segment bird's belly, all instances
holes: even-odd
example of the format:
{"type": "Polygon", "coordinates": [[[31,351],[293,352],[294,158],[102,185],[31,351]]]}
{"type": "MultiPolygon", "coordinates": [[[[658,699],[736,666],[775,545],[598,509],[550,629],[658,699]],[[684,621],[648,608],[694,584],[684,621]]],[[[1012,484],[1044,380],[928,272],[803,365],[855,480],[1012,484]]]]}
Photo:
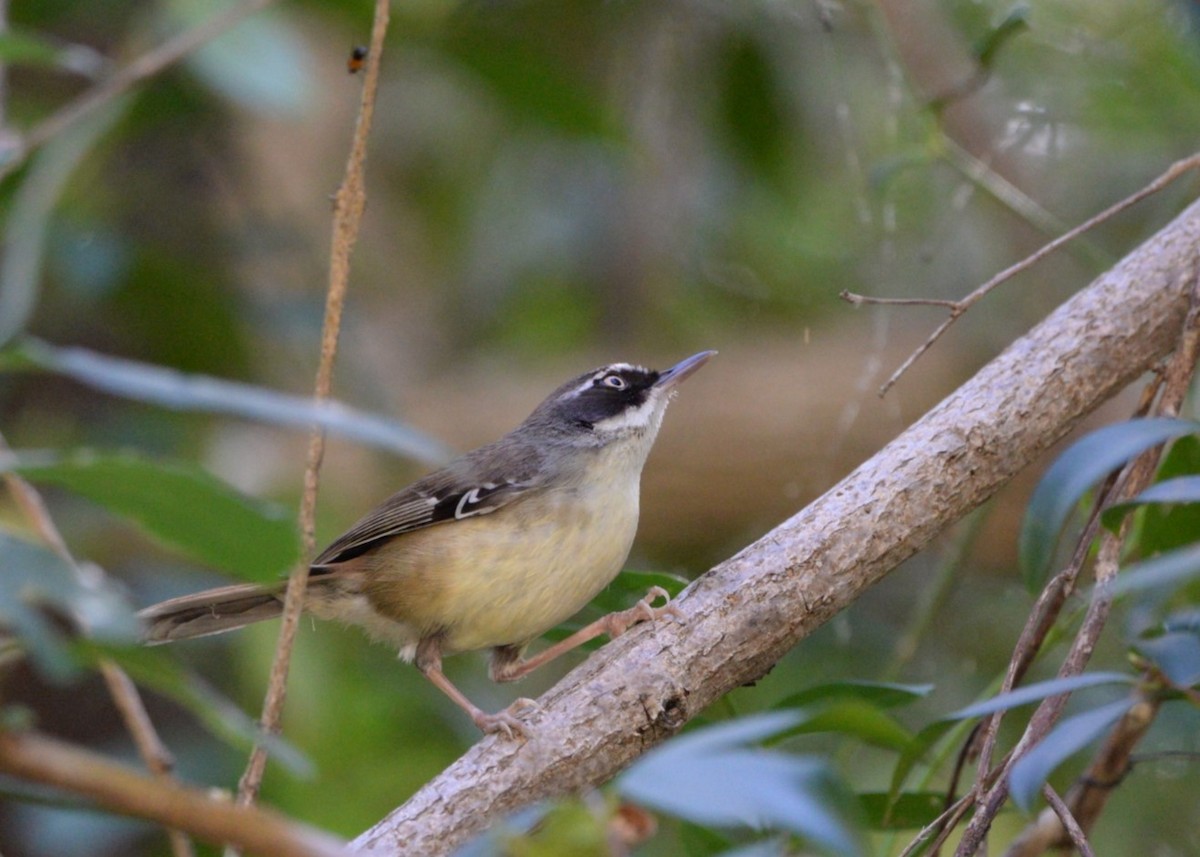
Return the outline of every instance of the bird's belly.
{"type": "Polygon", "coordinates": [[[636,531],[638,502],[621,497],[582,500],[576,491],[530,499],[489,515],[415,532],[395,540],[393,549],[379,555],[367,593],[376,610],[419,630],[420,635],[436,634],[442,637],[442,650],[447,653],[526,643],[579,611],[617,575],[626,559],[636,531]]]}

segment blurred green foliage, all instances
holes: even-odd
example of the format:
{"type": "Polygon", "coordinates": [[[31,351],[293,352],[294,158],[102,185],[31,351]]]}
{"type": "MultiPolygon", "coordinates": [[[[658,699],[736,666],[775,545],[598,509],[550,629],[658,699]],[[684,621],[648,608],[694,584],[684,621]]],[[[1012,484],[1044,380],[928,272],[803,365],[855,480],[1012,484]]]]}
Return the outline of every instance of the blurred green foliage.
{"type": "MultiPolygon", "coordinates": [[[[1044,241],[1046,222],[1023,215],[965,168],[972,160],[1034,202],[1051,220],[1071,225],[1140,186],[1200,140],[1200,33],[1195,5],[1180,0],[1014,3],[947,0],[892,14],[892,3],[473,1],[395,3],[368,169],[370,202],[351,289],[337,390],[342,400],[406,420],[422,386],[451,394],[473,370],[488,375],[487,400],[446,422],[491,430],[508,393],[578,370],[602,352],[654,356],[695,345],[746,355],[738,379],[770,412],[801,371],[835,342],[850,343],[864,369],[819,379],[818,396],[852,413],[873,383],[867,370],[909,318],[889,308],[853,314],[835,298],[842,289],[885,296],[955,298],[1044,241]],[[956,100],[930,84],[929,67],[977,88],[956,100]],[[794,342],[790,360],[759,345],[794,342]]],[[[344,70],[351,47],[367,41],[369,2],[278,4],[223,39],[134,89],[106,125],[74,129],[7,171],[1,181],[0,331],[302,396],[310,388],[323,302],[330,196],[339,181],[361,83],[344,70]]],[[[995,687],[1030,604],[1015,575],[1014,525],[942,574],[937,549],[912,561],[792,653],[755,687],[734,692],[709,720],[806,702],[814,729],[787,737],[787,748],[820,755],[861,794],[872,829],[924,823],[937,808],[928,800],[966,728],[937,718],[995,687]],[[876,682],[819,699],[811,689],[851,679],[876,682]],[[936,684],[930,696],[896,690],[891,680],[936,684]]],[[[312,780],[271,768],[265,798],[295,816],[351,836],[379,819],[474,740],[474,730],[390,652],[340,628],[320,627],[300,634],[286,723],[288,739],[316,764],[312,780]]],[[[62,375],[22,372],[0,362],[0,431],[16,450],[128,449],[197,463],[246,492],[295,507],[303,453],[301,436],[204,412],[172,412],[82,386],[62,375]]],[[[0,170],[10,165],[9,143],[121,65],[213,12],[207,2],[46,2],[8,4],[10,34],[1,36],[0,170]]],[[[1173,215],[1198,187],[1192,177],[1132,210],[972,311],[944,359],[961,375],[1173,215]]],[[[689,549],[689,575],[767,525],[749,501],[768,492],[788,495],[799,471],[825,469],[859,425],[830,420],[824,434],[783,436],[773,451],[734,435],[724,441],[732,467],[688,496],[697,507],[719,507],[721,523],[689,549]]],[[[211,568],[189,563],[96,505],[50,485],[48,505],[77,556],[100,562],[140,605],[220,581],[211,568]]],[[[85,813],[6,801],[0,812],[0,851],[32,855],[167,853],[158,831],[85,813]]],[[[1193,811],[1196,771],[1153,769],[1111,807],[1098,832],[1113,853],[1133,853],[1150,841],[1177,854],[1200,850],[1194,825],[1164,826],[1156,819],[1193,811]]],[[[82,678],[62,689],[23,664],[6,676],[5,699],[26,704],[38,726],[128,757],[133,751],[99,684],[82,678]]],[[[269,626],[171,651],[247,711],[258,711],[276,631],[269,626]]],[[[321,531],[330,535],[416,471],[413,466],[335,446],[323,496],[321,531]]],[[[232,785],[243,756],[198,728],[195,716],[164,693],[150,702],[187,779],[232,785]]],[[[31,547],[19,510],[1,500],[3,603],[35,635],[55,632],[12,593],[12,562],[73,586],[49,554],[31,547]]],[[[667,818],[639,854],[714,853],[748,839],[667,818]]],[[[1149,554],[1188,541],[1195,509],[1181,504],[1139,512],[1149,554]]],[[[507,705],[512,693],[485,682],[477,658],[449,662],[450,676],[486,709],[507,705]]],[[[1194,722],[1165,719],[1158,747],[1193,746],[1194,722]]],[[[572,803],[553,822],[570,837],[595,813],[572,803]]],[[[1122,617],[1139,632],[1168,620],[1137,602],[1122,617]]],[[[1190,640],[1142,645],[1187,667],[1190,640]]],[[[1195,444],[1177,446],[1168,475],[1194,473],[1195,444]]],[[[623,607],[647,581],[632,577],[608,593],[623,607]]],[[[680,561],[643,541],[640,568],[680,561]]],[[[552,670],[519,691],[534,696],[557,678],[552,670]]],[[[1121,639],[1097,655],[1119,663],[1121,639]]],[[[152,471],[124,484],[155,486],[152,471]]],[[[874,837],[879,854],[900,841],[874,837]]]]}

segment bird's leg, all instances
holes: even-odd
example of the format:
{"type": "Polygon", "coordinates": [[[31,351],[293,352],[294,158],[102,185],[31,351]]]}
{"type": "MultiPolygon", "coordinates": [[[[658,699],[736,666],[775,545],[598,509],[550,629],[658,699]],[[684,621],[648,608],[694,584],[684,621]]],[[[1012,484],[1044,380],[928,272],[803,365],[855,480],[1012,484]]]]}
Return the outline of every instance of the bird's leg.
{"type": "Polygon", "coordinates": [[[524,701],[520,700],[508,709],[494,714],[486,713],[472,703],[446,676],[442,670],[441,662],[440,641],[439,637],[428,637],[421,640],[416,650],[415,663],[419,670],[438,688],[468,714],[479,729],[485,733],[503,733],[512,739],[514,732],[527,740],[531,735],[528,728],[510,711],[524,701]]]}
{"type": "Polygon", "coordinates": [[[656,620],[668,614],[680,621],[684,620],[682,613],[670,600],[669,594],[661,587],[655,586],[650,589],[646,596],[631,608],[604,616],[544,650],[526,659],[520,657],[520,650],[515,647],[499,647],[494,649],[489,672],[493,681],[504,682],[516,680],[565,653],[603,634],[615,639],[637,623],[656,620]],[[655,608],[651,605],[658,597],[667,601],[663,606],[655,608]]]}

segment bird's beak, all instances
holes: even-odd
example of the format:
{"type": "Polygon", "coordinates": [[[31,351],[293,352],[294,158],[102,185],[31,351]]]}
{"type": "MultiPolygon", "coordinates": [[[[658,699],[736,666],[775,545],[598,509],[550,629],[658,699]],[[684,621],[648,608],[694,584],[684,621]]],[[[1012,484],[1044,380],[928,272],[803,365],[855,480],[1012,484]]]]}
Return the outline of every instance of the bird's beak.
{"type": "Polygon", "coordinates": [[[712,357],[718,353],[713,350],[708,350],[696,354],[678,363],[661,373],[654,386],[658,388],[671,389],[699,369],[712,357]]]}

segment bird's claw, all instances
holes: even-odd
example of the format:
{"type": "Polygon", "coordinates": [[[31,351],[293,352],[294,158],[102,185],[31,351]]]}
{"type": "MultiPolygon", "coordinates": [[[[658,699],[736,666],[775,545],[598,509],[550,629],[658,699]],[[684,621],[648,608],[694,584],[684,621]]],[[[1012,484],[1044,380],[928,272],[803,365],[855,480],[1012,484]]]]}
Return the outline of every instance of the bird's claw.
{"type": "Polygon", "coordinates": [[[653,586],[644,598],[627,610],[612,614],[608,617],[609,635],[614,638],[624,633],[633,625],[646,621],[655,621],[666,615],[673,617],[676,621],[684,622],[684,614],[670,599],[669,593],[661,586],[653,586]],[[664,605],[657,608],[653,606],[654,601],[661,598],[665,601],[664,605]]]}
{"type": "Polygon", "coordinates": [[[532,700],[520,699],[507,709],[493,714],[480,711],[473,715],[474,722],[481,731],[488,734],[503,734],[511,740],[515,734],[526,741],[532,737],[530,729],[511,711],[522,703],[532,700]]]}

